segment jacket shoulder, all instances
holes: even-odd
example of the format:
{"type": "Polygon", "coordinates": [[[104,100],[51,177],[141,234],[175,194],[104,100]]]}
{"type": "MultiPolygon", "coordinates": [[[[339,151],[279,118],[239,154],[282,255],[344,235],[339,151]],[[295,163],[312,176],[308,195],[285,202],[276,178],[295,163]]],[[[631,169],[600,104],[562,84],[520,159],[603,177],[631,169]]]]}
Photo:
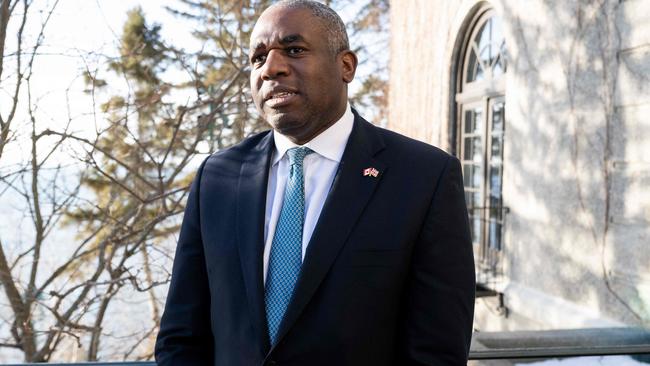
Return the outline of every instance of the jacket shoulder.
{"type": "Polygon", "coordinates": [[[213,163],[217,163],[222,160],[236,160],[243,159],[245,160],[246,156],[252,152],[257,151],[264,148],[269,141],[268,140],[271,130],[265,130],[267,131],[260,132],[248,137],[233,145],[215,152],[210,155],[207,160],[207,164],[213,163]]]}
{"type": "Polygon", "coordinates": [[[270,131],[267,130],[248,137],[232,146],[216,151],[206,158],[205,164],[205,168],[209,169],[218,167],[219,169],[228,168],[238,168],[242,163],[248,160],[253,153],[262,151],[270,141],[270,131]]]}

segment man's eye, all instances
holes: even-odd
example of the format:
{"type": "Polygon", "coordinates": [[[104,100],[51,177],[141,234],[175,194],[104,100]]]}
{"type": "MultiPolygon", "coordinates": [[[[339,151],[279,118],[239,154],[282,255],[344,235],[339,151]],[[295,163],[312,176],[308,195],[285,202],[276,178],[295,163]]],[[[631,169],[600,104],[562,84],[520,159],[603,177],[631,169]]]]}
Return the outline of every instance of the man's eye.
{"type": "Polygon", "coordinates": [[[252,64],[257,64],[265,62],[266,58],[266,55],[256,55],[258,56],[254,56],[251,60],[252,64]]]}
{"type": "Polygon", "coordinates": [[[296,55],[301,53],[304,52],[304,49],[299,47],[292,47],[288,49],[287,52],[290,55],[296,55]]]}

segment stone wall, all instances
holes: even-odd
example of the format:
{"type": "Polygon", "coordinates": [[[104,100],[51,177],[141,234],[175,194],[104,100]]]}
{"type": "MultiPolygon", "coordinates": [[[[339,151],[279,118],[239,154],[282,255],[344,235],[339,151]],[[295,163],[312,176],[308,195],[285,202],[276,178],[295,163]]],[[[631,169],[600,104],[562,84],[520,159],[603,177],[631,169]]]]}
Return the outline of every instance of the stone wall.
{"type": "MultiPolygon", "coordinates": [[[[650,14],[650,2],[641,0],[570,1],[516,0],[489,1],[503,19],[509,58],[506,80],[506,125],[503,192],[504,204],[510,208],[505,230],[504,267],[505,279],[496,286],[503,294],[511,315],[506,319],[492,310],[496,305],[489,299],[477,302],[477,326],[487,329],[558,328],[624,324],[650,324],[650,25],[645,14],[650,14]]],[[[455,110],[453,102],[454,62],[464,32],[478,0],[448,1],[409,0],[391,3],[391,83],[389,128],[450,150],[450,127],[455,110]]]]}

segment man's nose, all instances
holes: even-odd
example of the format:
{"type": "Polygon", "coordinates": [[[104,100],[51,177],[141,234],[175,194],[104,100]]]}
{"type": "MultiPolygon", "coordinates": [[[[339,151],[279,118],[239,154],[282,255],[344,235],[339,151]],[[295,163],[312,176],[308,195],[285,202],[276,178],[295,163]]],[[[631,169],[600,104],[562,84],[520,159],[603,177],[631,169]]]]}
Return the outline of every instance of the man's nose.
{"type": "Polygon", "coordinates": [[[263,66],[262,75],[262,79],[267,80],[275,79],[280,76],[284,76],[288,75],[289,71],[289,66],[287,60],[285,56],[281,50],[272,50],[267,53],[265,62],[263,66]]]}

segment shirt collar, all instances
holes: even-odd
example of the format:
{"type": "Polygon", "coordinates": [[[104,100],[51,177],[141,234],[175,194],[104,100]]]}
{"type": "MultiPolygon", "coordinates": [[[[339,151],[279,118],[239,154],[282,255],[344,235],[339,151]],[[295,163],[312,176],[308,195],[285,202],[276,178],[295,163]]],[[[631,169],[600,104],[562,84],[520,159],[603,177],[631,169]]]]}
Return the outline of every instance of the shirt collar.
{"type": "MultiPolygon", "coordinates": [[[[338,163],[341,159],[349,136],[352,130],[354,120],[354,116],[348,103],[346,107],[346,111],[340,119],[324,131],[302,146],[307,147],[318,154],[328,159],[338,163]]],[[[299,146],[301,146],[294,143],[285,136],[274,130],[273,132],[274,136],[275,150],[272,162],[272,166],[278,163],[285,154],[288,149],[299,146]]]]}

